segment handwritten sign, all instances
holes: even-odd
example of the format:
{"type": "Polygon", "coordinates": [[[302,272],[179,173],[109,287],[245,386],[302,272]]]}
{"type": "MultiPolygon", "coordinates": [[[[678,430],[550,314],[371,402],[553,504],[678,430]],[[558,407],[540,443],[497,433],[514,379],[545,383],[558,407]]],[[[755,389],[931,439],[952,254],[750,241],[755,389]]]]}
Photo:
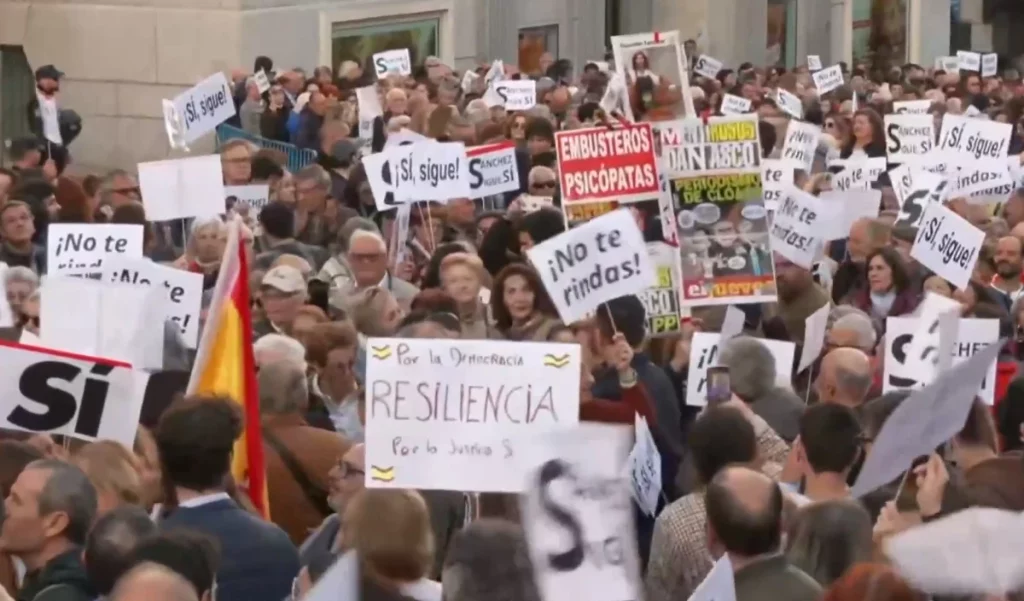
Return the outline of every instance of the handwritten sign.
{"type": "Polygon", "coordinates": [[[886,159],[882,157],[863,159],[847,160],[842,163],[842,170],[838,173],[832,175],[831,182],[834,189],[838,191],[846,191],[869,188],[886,169],[886,159]]]}
{"type": "Polygon", "coordinates": [[[748,113],[751,109],[752,102],[748,99],[728,93],[723,96],[721,107],[721,113],[724,115],[735,115],[748,113]]]}
{"type": "Polygon", "coordinates": [[[28,432],[65,435],[87,440],[115,440],[129,447],[134,442],[148,377],[145,372],[134,370],[127,364],[112,360],[5,342],[0,342],[0,361],[4,366],[0,378],[0,386],[5,392],[0,403],[0,427],[28,432]]]}
{"type": "Polygon", "coordinates": [[[821,224],[828,220],[829,208],[819,199],[792,186],[776,213],[770,229],[772,249],[795,264],[810,270],[814,262],[821,255],[825,243],[821,224]]]}
{"type": "Polygon", "coordinates": [[[524,343],[513,345],[490,341],[372,338],[367,342],[366,409],[366,486],[381,487],[520,493],[527,478],[519,454],[535,444],[535,435],[553,430],[572,430],[578,423],[581,364],[578,344],[524,343]]]}
{"type": "MultiPolygon", "coordinates": [[[[698,332],[693,335],[688,370],[688,384],[686,394],[686,405],[691,406],[706,406],[707,397],[707,369],[717,365],[721,337],[719,333],[707,332],[698,332]]],[[[775,381],[777,386],[791,387],[791,374],[795,353],[795,343],[766,339],[758,340],[765,345],[772,354],[775,360],[776,377],[775,381]]]]}
{"type": "Polygon", "coordinates": [[[720,71],[722,71],[723,66],[722,62],[710,56],[702,54],[698,57],[694,71],[698,74],[711,79],[715,79],[720,71]]]}
{"type": "Polygon", "coordinates": [[[630,445],[630,431],[627,427],[599,424],[581,424],[578,429],[541,437],[527,447],[525,490],[522,499],[522,520],[532,561],[534,575],[542,598],[546,600],[567,599],[574,595],[585,595],[589,601],[617,601],[640,598],[639,565],[635,544],[634,516],[622,470],[630,445]]]}
{"type": "Polygon", "coordinates": [[[214,129],[220,124],[236,114],[232,93],[223,72],[216,72],[189,90],[175,97],[173,101],[174,111],[183,128],[181,135],[185,143],[191,143],[214,129]]]}
{"type": "Polygon", "coordinates": [[[47,265],[49,275],[72,275],[99,278],[105,258],[113,254],[122,255],[128,258],[141,258],[143,251],[143,226],[134,224],[87,224],[51,223],[48,230],[47,245],[47,265]]]}
{"type": "Polygon", "coordinates": [[[203,288],[203,275],[161,265],[145,259],[131,259],[117,256],[113,256],[104,261],[102,281],[150,287],[160,287],[164,293],[162,297],[163,319],[170,319],[180,328],[184,340],[188,348],[195,349],[198,343],[200,312],[203,288]]]}
{"type": "Polygon", "coordinates": [[[813,164],[816,149],[822,131],[814,124],[796,121],[790,121],[787,126],[786,133],[781,159],[789,163],[796,169],[800,169],[810,172],[813,164]]]}
{"type": "Polygon", "coordinates": [[[555,142],[563,204],[569,204],[609,200],[624,202],[654,198],[660,193],[660,185],[652,131],[650,123],[639,123],[612,129],[602,127],[555,132],[555,142]]]}
{"type": "Polygon", "coordinates": [[[164,221],[197,217],[207,217],[225,213],[225,187],[223,183],[222,163],[219,155],[209,155],[143,163],[138,164],[139,181],[146,217],[149,221],[164,221]]]}
{"type": "Polygon", "coordinates": [[[247,206],[251,209],[258,213],[264,207],[269,203],[269,185],[265,184],[252,184],[240,186],[224,186],[225,200],[233,199],[239,204],[247,206]]]}
{"type": "Polygon", "coordinates": [[[911,257],[948,281],[958,288],[965,288],[971,278],[980,248],[984,241],[985,233],[949,209],[940,204],[930,204],[926,210],[921,220],[920,228],[911,252],[911,257]]]}
{"type": "Polygon", "coordinates": [[[896,163],[901,163],[913,160],[931,150],[934,146],[934,122],[931,116],[927,114],[887,114],[884,118],[884,123],[886,139],[886,149],[889,162],[896,163]]]}
{"type": "Polygon", "coordinates": [[[837,64],[825,69],[813,72],[812,77],[819,96],[827,93],[843,85],[844,78],[841,66],[837,64]]]}
{"type": "Polygon", "coordinates": [[[391,74],[395,74],[407,76],[412,74],[412,69],[410,53],[407,47],[401,49],[389,50],[373,54],[373,60],[374,68],[378,79],[382,79],[391,74]]]}
{"type": "Polygon", "coordinates": [[[617,209],[533,247],[526,254],[537,270],[564,323],[571,323],[583,318],[602,303],[621,296],[640,293],[655,282],[655,273],[646,251],[643,236],[628,209],[617,209]]]}

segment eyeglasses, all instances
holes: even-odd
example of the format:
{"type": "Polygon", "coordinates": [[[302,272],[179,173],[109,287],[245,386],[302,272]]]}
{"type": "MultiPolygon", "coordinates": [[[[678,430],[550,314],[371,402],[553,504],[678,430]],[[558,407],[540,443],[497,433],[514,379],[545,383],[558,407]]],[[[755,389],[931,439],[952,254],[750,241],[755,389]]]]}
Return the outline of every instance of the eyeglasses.
{"type": "Polygon", "coordinates": [[[141,196],[141,191],[140,187],[136,186],[137,187],[132,187],[116,188],[112,189],[111,192],[127,196],[141,196]]]}
{"type": "Polygon", "coordinates": [[[372,262],[380,259],[385,255],[382,253],[353,253],[349,252],[347,256],[348,256],[349,260],[355,262],[372,262]]]}
{"type": "Polygon", "coordinates": [[[553,189],[557,186],[555,181],[544,181],[542,182],[534,182],[532,187],[539,188],[548,188],[553,189]]]}

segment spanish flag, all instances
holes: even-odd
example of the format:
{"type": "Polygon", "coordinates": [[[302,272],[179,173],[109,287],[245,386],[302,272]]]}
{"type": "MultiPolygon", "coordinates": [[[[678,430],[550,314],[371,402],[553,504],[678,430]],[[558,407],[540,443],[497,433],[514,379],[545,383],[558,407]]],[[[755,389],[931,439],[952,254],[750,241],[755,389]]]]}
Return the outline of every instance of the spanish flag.
{"type": "Polygon", "coordinates": [[[228,222],[228,239],[188,387],[188,395],[217,395],[233,399],[243,409],[244,427],[242,436],[235,444],[232,466],[233,476],[240,487],[245,486],[253,504],[265,518],[269,518],[269,508],[253,347],[249,286],[249,268],[238,221],[228,222]]]}

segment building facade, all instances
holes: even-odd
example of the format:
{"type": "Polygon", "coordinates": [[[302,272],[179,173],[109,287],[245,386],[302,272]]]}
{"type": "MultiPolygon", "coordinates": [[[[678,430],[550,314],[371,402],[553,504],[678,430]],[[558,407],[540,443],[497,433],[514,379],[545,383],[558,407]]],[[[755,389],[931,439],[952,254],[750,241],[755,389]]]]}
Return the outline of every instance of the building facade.
{"type": "MultiPolygon", "coordinates": [[[[0,0],[0,139],[9,139],[25,131],[25,104],[34,92],[31,69],[51,62],[67,73],[62,86],[62,105],[75,109],[83,116],[83,131],[71,149],[84,168],[129,167],[140,161],[169,157],[159,100],[172,97],[217,70],[250,69],[255,55],[270,55],[278,68],[337,65],[344,59],[364,61],[376,51],[407,46],[416,62],[434,54],[460,69],[497,57],[529,70],[545,51],[576,64],[605,58],[609,36],[658,30],[679,30],[682,39],[696,39],[701,50],[728,64],[777,62],[791,66],[803,63],[807,54],[819,54],[827,65],[883,42],[889,53],[922,63],[949,52],[950,0],[331,0],[0,0]]],[[[969,12],[973,0],[952,0],[969,12]]]]}

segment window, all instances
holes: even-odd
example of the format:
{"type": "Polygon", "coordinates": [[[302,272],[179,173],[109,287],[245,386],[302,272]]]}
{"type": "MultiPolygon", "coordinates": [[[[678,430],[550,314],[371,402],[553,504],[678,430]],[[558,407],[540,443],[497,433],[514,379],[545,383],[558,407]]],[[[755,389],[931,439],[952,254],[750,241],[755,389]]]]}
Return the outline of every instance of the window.
{"type": "Polygon", "coordinates": [[[877,69],[886,69],[894,65],[899,65],[907,61],[907,0],[855,0],[853,6],[853,58],[855,62],[864,62],[877,69]]]}
{"type": "Polygon", "coordinates": [[[6,141],[30,134],[27,121],[27,105],[34,95],[35,85],[32,71],[22,46],[0,46],[0,89],[4,90],[0,97],[0,164],[4,157],[3,147],[6,141]]]}
{"type": "Polygon", "coordinates": [[[519,29],[518,65],[522,73],[531,74],[541,73],[541,56],[548,52],[554,60],[558,60],[558,25],[549,25],[538,27],[519,29]]]}
{"type": "Polygon", "coordinates": [[[768,65],[781,65],[792,67],[796,64],[796,22],[797,0],[768,0],[767,38],[766,61],[768,65]]]}
{"type": "Polygon", "coordinates": [[[439,39],[440,17],[401,21],[391,20],[385,23],[352,26],[346,23],[336,23],[332,25],[332,65],[336,68],[342,62],[348,60],[355,61],[366,70],[372,73],[373,69],[370,64],[373,54],[388,50],[408,48],[413,67],[422,66],[427,56],[439,56],[439,39]]]}

